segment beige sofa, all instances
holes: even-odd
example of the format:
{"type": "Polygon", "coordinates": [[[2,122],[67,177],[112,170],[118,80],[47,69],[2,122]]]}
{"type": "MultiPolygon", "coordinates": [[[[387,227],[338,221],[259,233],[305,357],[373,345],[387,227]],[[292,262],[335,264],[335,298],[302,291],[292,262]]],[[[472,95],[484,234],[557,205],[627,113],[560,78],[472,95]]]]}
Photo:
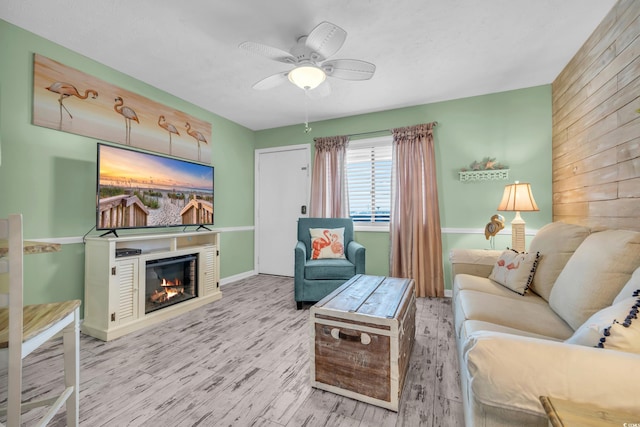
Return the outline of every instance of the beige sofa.
{"type": "Polygon", "coordinates": [[[529,245],[529,254],[537,255],[534,272],[526,277],[528,288],[522,296],[490,278],[502,251],[453,249],[450,255],[453,278],[453,308],[466,426],[547,426],[548,421],[538,398],[542,395],[582,402],[609,409],[638,413],[638,418],[628,422],[640,422],[640,320],[633,318],[640,304],[640,233],[620,230],[591,231],[584,227],[555,222],[540,229],[529,245]]]}

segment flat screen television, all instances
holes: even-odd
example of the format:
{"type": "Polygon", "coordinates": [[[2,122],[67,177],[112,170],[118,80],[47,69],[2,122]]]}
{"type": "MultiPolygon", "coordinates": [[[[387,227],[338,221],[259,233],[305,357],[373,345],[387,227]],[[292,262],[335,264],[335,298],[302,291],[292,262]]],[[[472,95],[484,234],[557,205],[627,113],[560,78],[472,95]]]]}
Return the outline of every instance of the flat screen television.
{"type": "Polygon", "coordinates": [[[121,229],[128,229],[152,227],[176,227],[194,226],[203,227],[214,224],[214,167],[161,155],[98,143],[97,152],[96,229],[114,231],[121,229]]]}

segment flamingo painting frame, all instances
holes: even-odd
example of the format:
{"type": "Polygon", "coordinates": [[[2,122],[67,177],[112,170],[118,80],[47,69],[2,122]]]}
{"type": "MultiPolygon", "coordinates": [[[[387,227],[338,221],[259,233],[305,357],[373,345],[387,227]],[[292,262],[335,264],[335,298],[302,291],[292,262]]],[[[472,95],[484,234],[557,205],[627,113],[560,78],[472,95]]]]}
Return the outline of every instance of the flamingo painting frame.
{"type": "Polygon", "coordinates": [[[39,54],[34,54],[33,83],[33,107],[32,124],[114,143],[170,155],[202,163],[211,164],[211,124],[202,120],[106,82],[76,69],[67,66],[39,54]]]}

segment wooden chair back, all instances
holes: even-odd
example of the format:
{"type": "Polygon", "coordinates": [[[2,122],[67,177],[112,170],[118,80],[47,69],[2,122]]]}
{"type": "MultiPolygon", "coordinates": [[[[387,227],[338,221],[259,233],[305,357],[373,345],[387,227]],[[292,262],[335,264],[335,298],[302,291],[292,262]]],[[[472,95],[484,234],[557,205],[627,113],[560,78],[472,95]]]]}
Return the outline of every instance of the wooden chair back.
{"type": "Polygon", "coordinates": [[[78,425],[79,372],[79,300],[24,306],[24,254],[23,223],[21,214],[13,214],[0,220],[0,361],[7,369],[7,408],[0,408],[0,426],[2,425],[3,415],[7,415],[6,422],[7,427],[19,427],[21,423],[21,415],[23,411],[40,406],[49,406],[48,410],[37,425],[46,425],[62,406],[66,405],[68,427],[78,425]],[[64,357],[64,390],[60,395],[35,401],[22,402],[22,374],[23,358],[60,333],[63,337],[64,357]]]}

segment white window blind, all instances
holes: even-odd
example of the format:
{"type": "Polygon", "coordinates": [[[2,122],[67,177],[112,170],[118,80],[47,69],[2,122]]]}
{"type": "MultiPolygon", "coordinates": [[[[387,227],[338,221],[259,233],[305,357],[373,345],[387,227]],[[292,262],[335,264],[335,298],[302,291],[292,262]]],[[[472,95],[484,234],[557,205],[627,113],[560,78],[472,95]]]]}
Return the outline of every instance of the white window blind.
{"type": "Polygon", "coordinates": [[[391,136],[351,141],[347,149],[347,181],[350,213],[350,217],[357,223],[389,223],[391,200],[392,143],[391,136]]]}

